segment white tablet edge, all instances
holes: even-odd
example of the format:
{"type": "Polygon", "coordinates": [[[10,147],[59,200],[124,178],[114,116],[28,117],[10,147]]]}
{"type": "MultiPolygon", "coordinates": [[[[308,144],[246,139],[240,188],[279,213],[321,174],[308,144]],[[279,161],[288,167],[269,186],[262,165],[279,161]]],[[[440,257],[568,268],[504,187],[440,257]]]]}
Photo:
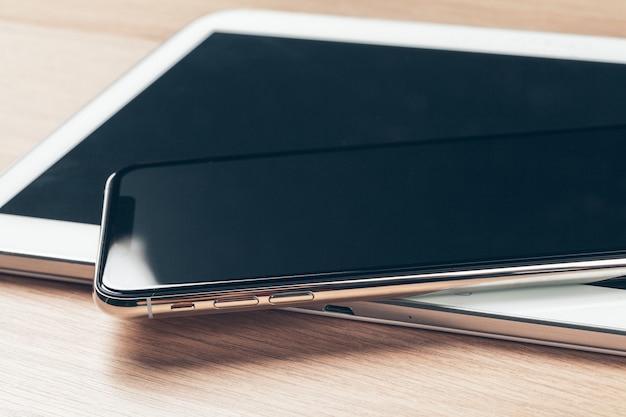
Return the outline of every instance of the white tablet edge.
{"type": "MultiPolygon", "coordinates": [[[[626,39],[468,27],[436,24],[389,21],[265,11],[240,10],[212,14],[194,21],[164,43],[55,131],[30,152],[7,169],[0,179],[0,206],[7,202],[189,52],[210,34],[216,31],[234,33],[349,42],[491,53],[621,63],[626,63],[626,39]]],[[[95,261],[98,230],[98,226],[79,224],[71,227],[65,222],[24,217],[18,222],[15,216],[0,214],[0,271],[59,279],[66,275],[68,279],[91,282],[94,267],[88,268],[95,261]],[[54,273],[45,273],[51,266],[48,261],[55,262],[54,273]],[[38,262],[42,265],[36,268],[28,266],[38,262]],[[63,270],[64,262],[73,267],[63,270]]]]}
{"type": "Polygon", "coordinates": [[[437,294],[377,302],[355,302],[337,303],[335,309],[344,313],[327,311],[323,305],[287,309],[295,312],[315,314],[339,318],[485,337],[603,353],[626,356],[626,316],[614,313],[626,311],[626,292],[608,288],[579,285],[560,286],[484,292],[442,296],[437,294]]]}

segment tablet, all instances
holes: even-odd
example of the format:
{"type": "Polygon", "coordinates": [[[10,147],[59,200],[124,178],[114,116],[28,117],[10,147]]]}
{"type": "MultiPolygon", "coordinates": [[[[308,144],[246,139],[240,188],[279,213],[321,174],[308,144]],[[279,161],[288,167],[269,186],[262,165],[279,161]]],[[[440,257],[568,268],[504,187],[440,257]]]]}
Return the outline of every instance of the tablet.
{"type": "Polygon", "coordinates": [[[355,302],[313,305],[289,310],[347,319],[484,337],[626,356],[626,294],[624,282],[616,282],[607,287],[600,285],[567,285],[482,291],[468,290],[455,292],[437,293],[399,299],[371,302],[355,302]]]}
{"type": "Polygon", "coordinates": [[[186,26],[0,176],[0,270],[14,274],[91,283],[100,223],[103,186],[109,174],[131,164],[204,157],[240,156],[258,153],[308,150],[312,149],[569,129],[585,129],[626,124],[623,108],[626,103],[626,41],[617,39],[332,17],[260,11],[233,11],[206,16],[186,26]]]}

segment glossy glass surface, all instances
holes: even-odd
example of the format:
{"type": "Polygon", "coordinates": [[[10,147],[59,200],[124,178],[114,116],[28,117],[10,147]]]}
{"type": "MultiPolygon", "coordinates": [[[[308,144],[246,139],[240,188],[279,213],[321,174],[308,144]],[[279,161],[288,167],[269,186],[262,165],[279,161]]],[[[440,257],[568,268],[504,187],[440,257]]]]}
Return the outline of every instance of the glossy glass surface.
{"type": "Polygon", "coordinates": [[[156,165],[129,169],[119,174],[112,186],[110,216],[106,223],[109,249],[103,282],[109,288],[144,289],[150,286],[282,277],[402,270],[439,270],[471,263],[498,265],[535,259],[596,259],[616,250],[626,250],[626,228],[617,227],[626,217],[626,167],[622,156],[626,150],[626,127],[434,141],[220,160],[202,162],[156,165]]]}
{"type": "Polygon", "coordinates": [[[625,65],[502,55],[216,33],[212,35],[18,195],[0,209],[3,213],[95,224],[99,224],[104,183],[111,173],[135,163],[167,160],[373,144],[583,127],[626,123],[626,70],[625,65]]]}

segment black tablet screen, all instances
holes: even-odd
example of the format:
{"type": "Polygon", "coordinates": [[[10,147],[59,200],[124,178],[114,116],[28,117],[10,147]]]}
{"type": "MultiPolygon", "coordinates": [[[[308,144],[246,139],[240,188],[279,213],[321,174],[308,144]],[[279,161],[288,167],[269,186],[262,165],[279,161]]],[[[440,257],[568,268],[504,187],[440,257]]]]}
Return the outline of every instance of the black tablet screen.
{"type": "Polygon", "coordinates": [[[626,69],[625,65],[488,54],[214,33],[25,189],[0,209],[4,213],[96,224],[100,222],[103,187],[106,179],[111,173],[131,164],[144,162],[385,143],[585,127],[626,123],[626,69]]]}

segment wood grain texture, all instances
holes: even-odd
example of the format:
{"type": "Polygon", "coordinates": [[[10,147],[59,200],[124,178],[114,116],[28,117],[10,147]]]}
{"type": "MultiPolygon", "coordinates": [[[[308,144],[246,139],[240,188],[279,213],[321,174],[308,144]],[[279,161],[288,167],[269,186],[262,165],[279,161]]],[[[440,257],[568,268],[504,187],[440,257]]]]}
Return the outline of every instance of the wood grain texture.
{"type": "Polygon", "coordinates": [[[524,2],[513,0],[478,1],[470,0],[398,0],[392,1],[370,0],[302,0],[295,2],[280,0],[188,0],[184,1],[120,0],[63,0],[57,3],[44,0],[0,0],[0,19],[52,27],[71,28],[90,32],[94,31],[160,40],[170,35],[191,20],[205,13],[237,8],[255,8],[394,19],[416,20],[434,22],[593,34],[601,35],[626,36],[626,4],[620,0],[606,0],[595,2],[587,0],[532,0],[524,2]]]}
{"type": "Polygon", "coordinates": [[[161,320],[120,321],[104,315],[93,308],[88,287],[19,278],[0,277],[4,337],[0,340],[1,414],[26,410],[43,415],[84,415],[88,414],[151,415],[183,414],[188,415],[444,415],[580,415],[584,409],[596,415],[614,416],[626,410],[621,401],[626,359],[558,349],[346,321],[273,311],[161,320]]]}
{"type": "MultiPolygon", "coordinates": [[[[150,321],[120,321],[102,314],[93,305],[88,287],[0,275],[0,301],[2,317],[0,328],[0,416],[173,415],[195,416],[284,415],[395,415],[542,416],[587,415],[613,416],[625,414],[626,358],[439,333],[272,311],[150,321]]],[[[626,2],[614,0],[595,2],[590,0],[514,1],[312,1],[290,2],[283,1],[65,0],[0,0],[0,169],[13,161],[180,26],[203,13],[234,7],[249,7],[605,35],[626,36],[626,2]]]]}

